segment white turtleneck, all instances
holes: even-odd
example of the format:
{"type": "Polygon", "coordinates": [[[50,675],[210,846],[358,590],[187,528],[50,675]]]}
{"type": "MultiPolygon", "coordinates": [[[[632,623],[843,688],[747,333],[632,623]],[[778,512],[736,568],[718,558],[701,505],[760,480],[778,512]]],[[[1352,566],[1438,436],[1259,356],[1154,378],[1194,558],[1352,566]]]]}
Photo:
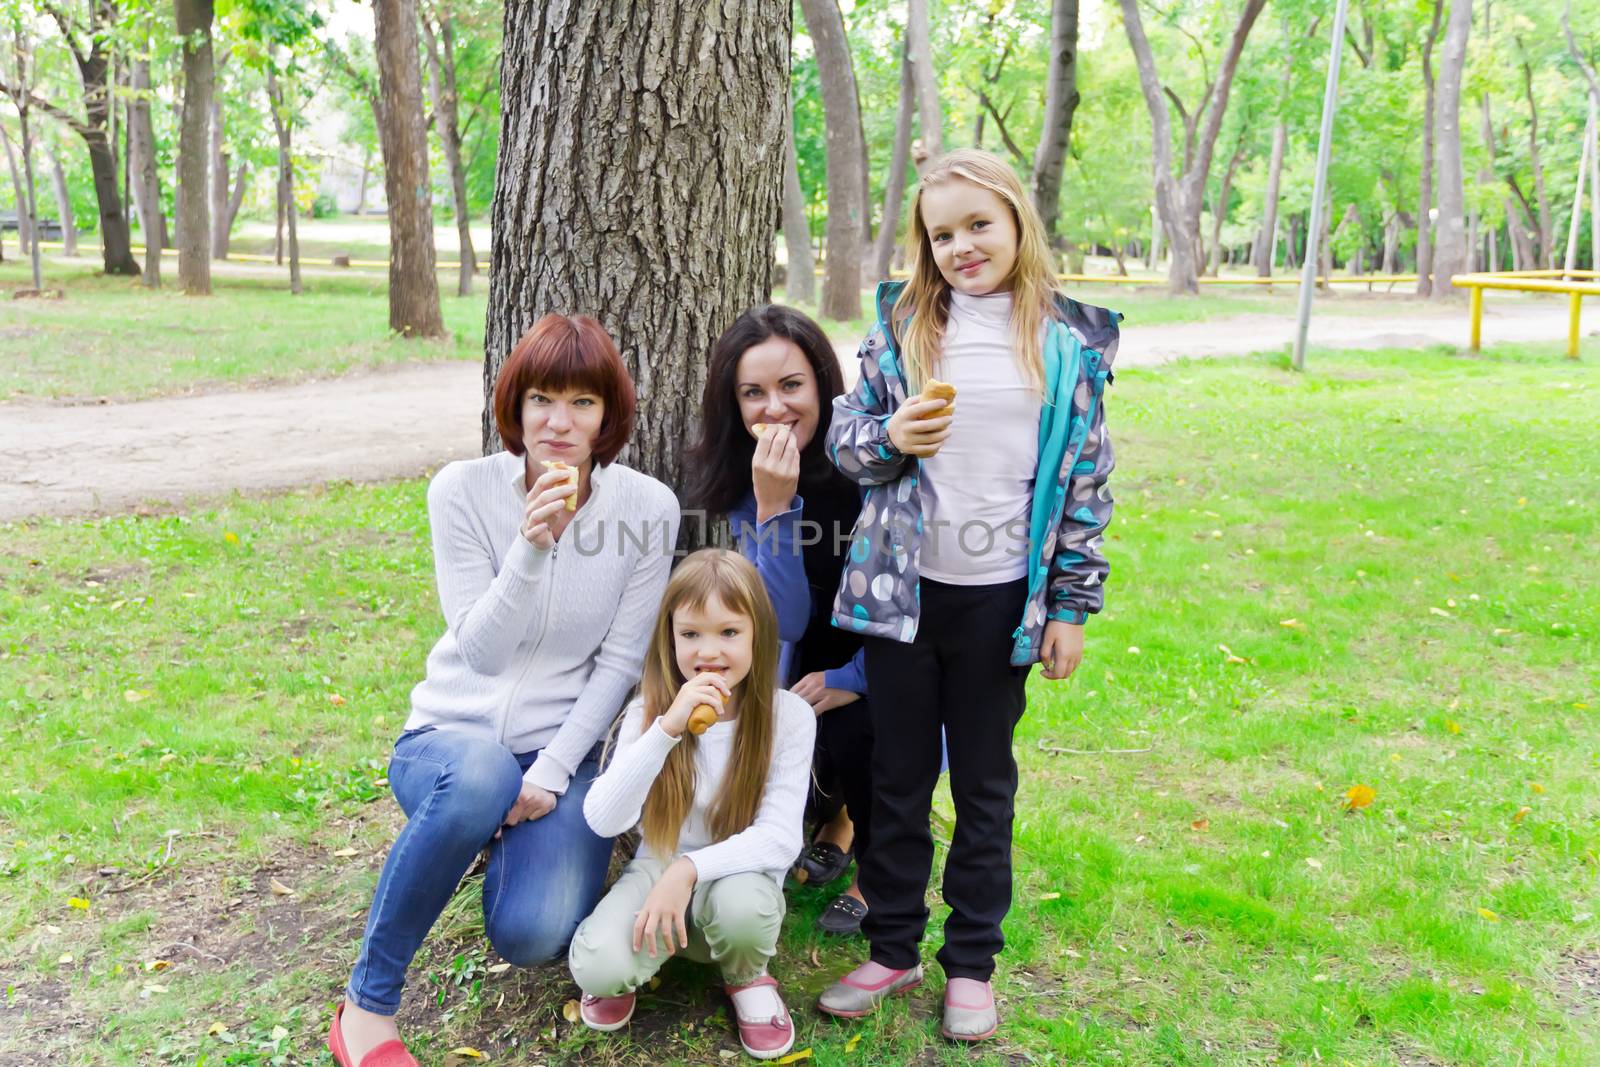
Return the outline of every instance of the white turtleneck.
{"type": "Polygon", "coordinates": [[[1001,293],[978,297],[952,290],[949,318],[937,374],[957,389],[956,412],[951,434],[935,457],[923,461],[921,491],[924,522],[919,569],[923,577],[953,585],[998,585],[1026,576],[1029,518],[1037,468],[1042,395],[1019,368],[1010,332],[1011,293],[1001,293]]]}

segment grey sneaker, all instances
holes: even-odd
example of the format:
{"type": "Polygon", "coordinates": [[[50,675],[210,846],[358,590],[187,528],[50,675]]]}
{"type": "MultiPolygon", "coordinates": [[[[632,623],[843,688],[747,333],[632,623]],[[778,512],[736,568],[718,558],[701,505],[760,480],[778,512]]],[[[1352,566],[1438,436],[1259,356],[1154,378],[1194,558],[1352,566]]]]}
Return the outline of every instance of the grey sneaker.
{"type": "Polygon", "coordinates": [[[941,1031],[945,1038],[956,1041],[975,1042],[994,1036],[999,1023],[990,983],[967,979],[951,979],[945,991],[943,1020],[941,1031]]]}
{"type": "Polygon", "coordinates": [[[889,996],[916,988],[923,981],[923,972],[920,964],[906,970],[890,971],[889,976],[873,982],[862,977],[863,964],[828,987],[819,998],[818,1006],[822,1012],[841,1018],[860,1018],[872,1013],[889,996]]]}

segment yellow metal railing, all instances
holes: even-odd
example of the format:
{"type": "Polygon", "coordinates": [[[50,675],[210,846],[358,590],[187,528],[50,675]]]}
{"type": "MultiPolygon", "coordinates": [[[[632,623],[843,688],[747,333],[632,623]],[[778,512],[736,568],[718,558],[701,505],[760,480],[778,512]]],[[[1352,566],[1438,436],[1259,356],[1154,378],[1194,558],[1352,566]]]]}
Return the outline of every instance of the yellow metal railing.
{"type": "Polygon", "coordinates": [[[1566,293],[1569,297],[1569,326],[1566,356],[1577,359],[1579,351],[1581,300],[1583,296],[1600,296],[1600,271],[1547,269],[1488,273],[1484,272],[1455,275],[1450,279],[1453,286],[1470,289],[1470,347],[1472,351],[1480,350],[1484,289],[1491,289],[1524,292],[1566,293]]]}

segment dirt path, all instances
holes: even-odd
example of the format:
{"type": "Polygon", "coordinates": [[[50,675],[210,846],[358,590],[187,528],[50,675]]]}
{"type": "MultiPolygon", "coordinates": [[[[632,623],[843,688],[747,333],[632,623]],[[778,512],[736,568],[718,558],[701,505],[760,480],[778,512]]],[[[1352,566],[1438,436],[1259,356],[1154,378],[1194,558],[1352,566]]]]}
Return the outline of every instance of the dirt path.
{"type": "MultiPolygon", "coordinates": [[[[101,406],[68,406],[25,402],[0,404],[0,523],[35,516],[122,512],[146,503],[170,504],[226,492],[292,489],[331,480],[377,481],[416,475],[450,460],[478,454],[482,369],[471,361],[406,365],[381,371],[275,387],[101,406]]],[[[1142,327],[1129,322],[1118,358],[1118,367],[1153,365],[1181,358],[1228,355],[1281,348],[1292,341],[1293,320],[1262,315],[1188,324],[1142,327]]],[[[1311,343],[1331,347],[1419,347],[1440,343],[1465,346],[1468,326],[1464,309],[1452,307],[1436,313],[1368,317],[1325,315],[1313,321],[1311,343]]],[[[1492,305],[1485,314],[1484,337],[1490,342],[1561,339],[1566,332],[1565,308],[1553,303],[1492,305]]],[[[838,345],[848,377],[854,377],[853,342],[838,345]]]]}

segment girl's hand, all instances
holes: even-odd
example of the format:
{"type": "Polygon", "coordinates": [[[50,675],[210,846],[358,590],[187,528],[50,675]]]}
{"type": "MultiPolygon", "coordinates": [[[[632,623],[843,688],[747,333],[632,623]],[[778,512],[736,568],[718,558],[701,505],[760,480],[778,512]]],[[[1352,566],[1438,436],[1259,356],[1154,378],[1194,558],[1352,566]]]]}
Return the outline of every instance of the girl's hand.
{"type": "Polygon", "coordinates": [[[1041,663],[1043,677],[1050,680],[1063,680],[1071,676],[1081,663],[1084,649],[1084,629],[1082,625],[1050,620],[1046,625],[1040,649],[1041,663]]]}
{"type": "MultiPolygon", "coordinates": [[[[538,786],[524,780],[517,800],[505,816],[504,827],[510,827],[522,822],[536,820],[550,813],[556,805],[557,797],[552,793],[538,786]]],[[[498,839],[503,831],[497,831],[495,835],[498,839]]]]}
{"type": "Polygon", "coordinates": [[[887,431],[890,442],[902,453],[924,459],[934,457],[949,436],[953,420],[953,414],[929,418],[930,413],[943,409],[947,402],[940,399],[909,399],[895,411],[888,424],[887,431]]]}
{"type": "Polygon", "coordinates": [[[526,495],[524,515],[521,525],[521,535],[536,548],[547,551],[555,545],[555,534],[548,521],[565,507],[566,500],[577,492],[577,480],[570,471],[550,470],[539,477],[526,495]]]}
{"type": "Polygon", "coordinates": [[[637,915],[633,930],[632,947],[635,954],[646,944],[651,958],[658,958],[658,934],[665,934],[665,954],[670,956],[679,948],[688,947],[686,914],[697,879],[697,871],[691,860],[681,857],[670,865],[651,890],[637,915]]]}
{"type": "Polygon", "coordinates": [[[797,489],[800,466],[799,448],[793,434],[787,425],[774,424],[761,434],[756,444],[752,460],[752,481],[757,503],[757,522],[763,522],[789,509],[797,489]]]}
{"type": "Polygon", "coordinates": [[[687,726],[688,718],[696,706],[705,704],[717,709],[719,720],[726,719],[726,705],[732,694],[731,688],[721,675],[713,672],[703,672],[686,682],[666,712],[657,720],[668,736],[680,737],[687,726]]]}
{"type": "Polygon", "coordinates": [[[813,672],[800,679],[790,690],[812,705],[814,713],[820,715],[835,708],[847,705],[860,699],[860,694],[845,690],[825,686],[825,676],[823,672],[813,672]]]}

